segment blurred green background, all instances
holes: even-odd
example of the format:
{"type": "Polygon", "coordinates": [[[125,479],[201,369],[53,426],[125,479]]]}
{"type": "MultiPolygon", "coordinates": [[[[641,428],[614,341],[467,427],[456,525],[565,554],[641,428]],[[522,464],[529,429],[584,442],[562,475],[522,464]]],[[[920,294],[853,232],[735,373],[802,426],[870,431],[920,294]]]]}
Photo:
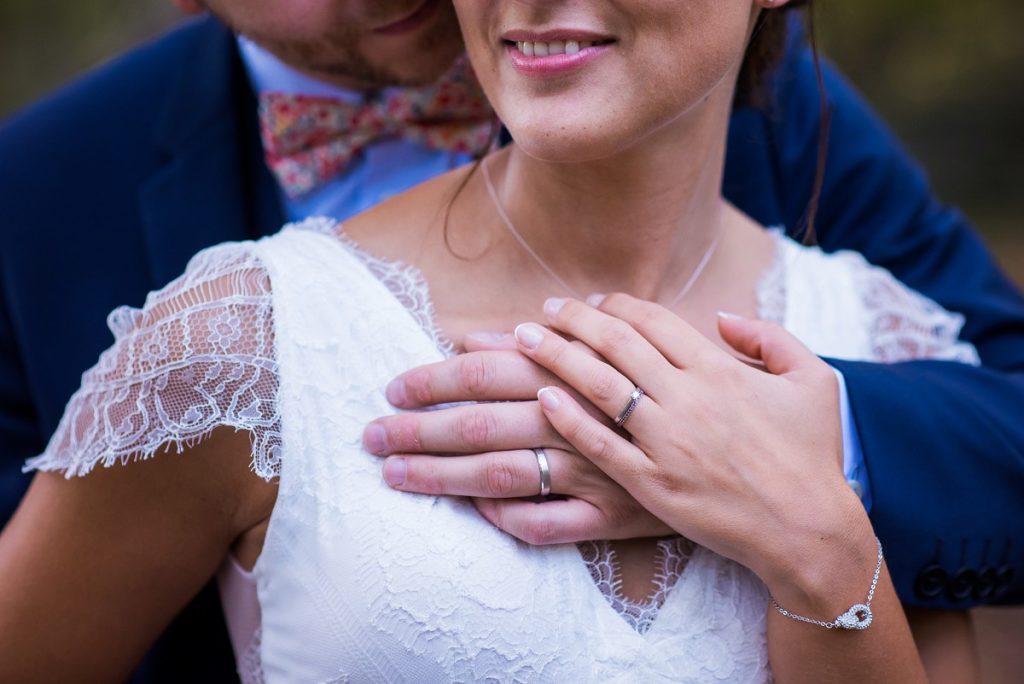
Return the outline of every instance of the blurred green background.
{"type": "MultiPolygon", "coordinates": [[[[854,3],[818,1],[818,29],[826,54],[836,61],[882,114],[931,175],[941,197],[963,209],[985,235],[1005,267],[1024,285],[1024,238],[1018,226],[1024,217],[1024,171],[1024,136],[1020,129],[1024,121],[1024,39],[1019,34],[1024,24],[1024,3],[1019,0],[862,0],[854,3]]],[[[167,0],[0,0],[0,117],[10,113],[77,74],[172,25],[179,18],[167,0]]]]}

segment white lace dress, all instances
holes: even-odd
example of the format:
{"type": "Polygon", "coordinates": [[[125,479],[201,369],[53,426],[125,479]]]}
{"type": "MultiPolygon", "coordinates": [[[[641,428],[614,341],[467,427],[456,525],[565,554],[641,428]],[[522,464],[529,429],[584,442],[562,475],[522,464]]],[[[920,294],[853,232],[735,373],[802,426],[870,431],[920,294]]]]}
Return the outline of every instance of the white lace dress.
{"type": "MultiPolygon", "coordinates": [[[[392,492],[381,480],[381,461],[361,450],[361,431],[372,418],[393,412],[382,390],[400,372],[452,353],[434,324],[426,285],[414,269],[370,257],[348,243],[331,221],[312,220],[255,243],[232,243],[209,248],[194,258],[183,276],[149,298],[143,309],[118,308],[109,318],[117,342],[85,376],[46,452],[28,463],[30,468],[65,471],[68,477],[195,443],[219,425],[252,432],[252,468],[260,478],[279,478],[279,491],[261,556],[250,574],[228,561],[223,572],[226,608],[243,680],[294,682],[656,682],[758,682],[770,680],[765,643],[766,592],[751,572],[706,550],[668,539],[659,545],[657,585],[648,604],[635,604],[620,594],[614,556],[606,543],[531,548],[494,529],[465,501],[392,492]]],[[[821,355],[889,362],[915,358],[938,358],[978,363],[974,348],[956,341],[962,319],[905,288],[854,253],[825,254],[778,236],[776,265],[762,278],[759,294],[762,317],[778,320],[821,355]]]]}

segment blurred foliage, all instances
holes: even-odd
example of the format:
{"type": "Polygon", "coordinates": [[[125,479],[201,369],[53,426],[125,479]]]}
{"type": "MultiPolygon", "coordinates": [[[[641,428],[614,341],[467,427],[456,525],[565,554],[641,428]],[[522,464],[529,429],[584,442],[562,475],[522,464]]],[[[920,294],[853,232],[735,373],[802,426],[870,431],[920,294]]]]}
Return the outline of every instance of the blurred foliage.
{"type": "MultiPolygon", "coordinates": [[[[994,245],[1004,264],[1024,283],[1024,243],[1019,226],[1024,214],[1024,194],[1021,190],[1024,137],[1019,130],[1024,118],[1024,40],[1018,34],[1024,24],[1024,2],[1017,0],[860,0],[854,3],[818,0],[818,30],[824,50],[865,94],[929,172],[942,198],[963,208],[994,245]]],[[[167,0],[0,0],[0,117],[11,112],[82,71],[172,24],[178,18],[167,0]]]]}

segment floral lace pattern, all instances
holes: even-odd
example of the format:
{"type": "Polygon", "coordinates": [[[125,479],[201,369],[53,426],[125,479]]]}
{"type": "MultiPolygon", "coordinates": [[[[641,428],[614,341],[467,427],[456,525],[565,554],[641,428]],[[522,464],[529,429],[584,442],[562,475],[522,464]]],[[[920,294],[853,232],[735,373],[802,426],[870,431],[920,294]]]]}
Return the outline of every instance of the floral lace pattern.
{"type": "Polygon", "coordinates": [[[871,344],[871,358],[883,364],[917,359],[949,360],[974,365],[980,365],[980,359],[974,347],[957,339],[965,321],[962,315],[948,312],[933,301],[902,285],[887,271],[868,265],[859,254],[849,253],[847,258],[863,263],[863,267],[856,270],[856,288],[861,294],[866,310],[872,313],[868,334],[871,344]]]}
{"type": "MultiPolygon", "coordinates": [[[[361,350],[366,363],[383,373],[408,360],[408,338],[389,336],[396,320],[378,312],[389,294],[431,343],[417,352],[423,360],[435,352],[450,356],[455,349],[436,324],[426,281],[415,267],[373,257],[348,240],[334,222],[319,218],[285,230],[329,237],[374,277],[327,278],[319,254],[325,243],[302,245],[292,262],[315,264],[310,272],[287,271],[303,302],[291,310],[275,310],[268,264],[271,242],[220,245],[199,253],[183,276],[149,297],[142,309],[122,307],[109,316],[116,343],[84,377],[45,453],[29,462],[26,469],[63,470],[69,478],[174,447],[180,452],[223,425],[252,434],[254,472],[266,479],[282,476],[281,356],[274,339],[279,317],[288,322],[289,345],[337,354],[354,353],[340,338],[304,334],[318,327],[317,315],[354,299],[345,324],[352,339],[376,339],[374,350],[361,350]]],[[[847,296],[835,326],[818,326],[828,338],[846,343],[849,356],[889,362],[915,358],[939,358],[978,363],[974,348],[956,340],[963,320],[900,285],[892,276],[851,253],[829,255],[793,244],[779,233],[776,259],[757,290],[761,315],[809,336],[822,318],[818,302],[808,302],[809,292],[823,298],[847,296]],[[866,344],[849,347],[853,330],[863,330],[866,344]],[[848,278],[830,285],[833,274],[848,278]]],[[[483,562],[472,548],[460,555],[459,532],[439,528],[427,542],[435,569],[427,572],[421,548],[409,552],[378,534],[391,509],[384,508],[353,537],[358,547],[376,549],[354,571],[361,587],[378,587],[367,607],[376,630],[395,635],[409,652],[422,654],[449,643],[441,665],[458,681],[484,678],[533,680],[556,672],[572,649],[563,643],[556,652],[537,651],[508,669],[529,637],[513,624],[489,626],[487,645],[468,650],[462,641],[466,627],[451,611],[453,596],[466,600],[466,572],[455,582],[448,577],[453,566],[465,569],[483,562]],[[432,606],[422,615],[413,615],[404,601],[414,598],[432,606]],[[424,578],[432,581],[431,597],[421,597],[424,578]]],[[[659,615],[669,608],[674,626],[695,605],[707,606],[707,631],[675,636],[691,640],[699,671],[730,679],[741,662],[753,672],[765,666],[762,652],[740,653],[736,644],[759,644],[758,584],[739,569],[676,538],[659,542],[655,578],[648,601],[636,602],[623,595],[615,551],[609,542],[581,544],[575,561],[590,584],[638,638],[666,639],[659,615]],[[704,559],[704,571],[690,570],[698,558],[704,559]]],[[[278,509],[290,511],[299,532],[312,530],[323,538],[317,510],[352,513],[380,506],[378,499],[394,494],[381,485],[377,468],[332,462],[331,468],[316,468],[279,496],[278,509]]],[[[336,364],[300,379],[300,386],[331,401],[309,417],[343,408],[330,418],[346,434],[359,434],[368,401],[380,388],[355,371],[336,364]]],[[[325,576],[317,575],[313,592],[321,596],[319,610],[333,616],[328,624],[351,622],[350,610],[325,576]]],[[[574,606],[596,610],[570,571],[561,568],[549,586],[524,589],[554,597],[574,586],[574,606]]],[[[293,426],[292,456],[321,451],[319,423],[293,426]]],[[[300,560],[308,550],[280,532],[268,536],[264,556],[300,560]]],[[[499,569],[487,567],[474,591],[480,608],[501,612],[513,605],[487,593],[499,569]]],[[[450,507],[454,519],[475,518],[463,502],[405,497],[401,505],[417,500],[423,514],[450,507]]],[[[240,658],[240,671],[261,682],[260,633],[240,658]]],[[[592,673],[610,681],[615,673],[646,668],[639,662],[594,661],[592,673]]],[[[508,554],[507,539],[493,542],[494,551],[508,554]]],[[[549,629],[556,634],[561,617],[552,614],[549,629]]],[[[359,452],[358,440],[337,446],[359,452]]],[[[391,672],[383,661],[374,665],[376,672],[391,672]]],[[[412,518],[407,533],[414,539],[417,523],[412,518]]],[[[540,552],[518,549],[516,557],[540,552]]],[[[324,643],[341,638],[331,631],[324,643]]]]}
{"type": "Polygon", "coordinates": [[[281,446],[279,410],[277,404],[278,368],[275,354],[270,285],[265,269],[249,248],[237,245],[222,245],[203,250],[191,260],[184,275],[149,296],[142,309],[119,307],[107,319],[116,341],[83,376],[81,388],[71,398],[59,426],[43,454],[27,462],[26,469],[63,470],[68,478],[89,473],[97,464],[107,466],[150,457],[173,446],[179,453],[221,426],[250,431],[252,442],[252,470],[268,481],[279,474],[281,446]]]}

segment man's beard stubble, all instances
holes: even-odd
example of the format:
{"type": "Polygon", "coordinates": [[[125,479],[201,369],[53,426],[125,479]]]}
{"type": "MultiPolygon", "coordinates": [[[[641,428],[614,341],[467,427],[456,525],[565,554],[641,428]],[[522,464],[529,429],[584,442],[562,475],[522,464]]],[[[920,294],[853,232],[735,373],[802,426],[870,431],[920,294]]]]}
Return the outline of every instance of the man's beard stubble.
{"type": "MultiPolygon", "coordinates": [[[[437,79],[463,49],[462,37],[457,21],[441,19],[434,30],[427,32],[409,47],[403,65],[420,64],[432,57],[438,58],[447,56],[445,63],[427,77],[403,74],[401,66],[376,63],[359,50],[359,39],[367,34],[366,25],[376,25],[396,16],[395,10],[388,11],[384,6],[380,20],[364,19],[361,26],[354,26],[347,22],[338,22],[314,39],[282,39],[237,26],[207,1],[207,10],[237,33],[241,33],[289,65],[314,76],[334,77],[370,90],[396,86],[422,86],[437,79]],[[417,56],[427,58],[417,60],[417,56]]],[[[395,2],[404,6],[408,2],[395,2]]]]}

